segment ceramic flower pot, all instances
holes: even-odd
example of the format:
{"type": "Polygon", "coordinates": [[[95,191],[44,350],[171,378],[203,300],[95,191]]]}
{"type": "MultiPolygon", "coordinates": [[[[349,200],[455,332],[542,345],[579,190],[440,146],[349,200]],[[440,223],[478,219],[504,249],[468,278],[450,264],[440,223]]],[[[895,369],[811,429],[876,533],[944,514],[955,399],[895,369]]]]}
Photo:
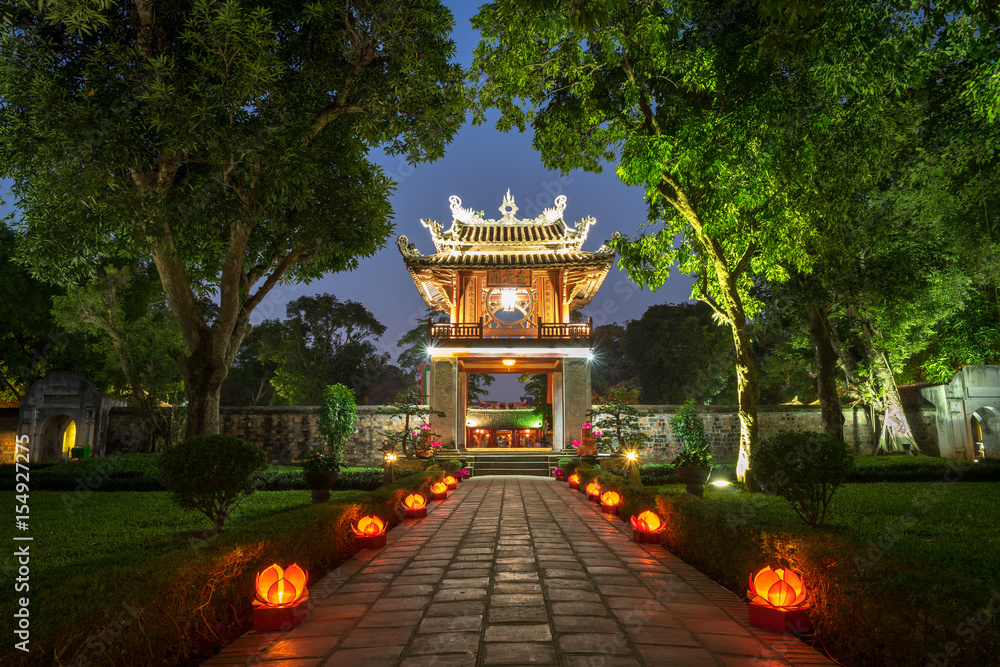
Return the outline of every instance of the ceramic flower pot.
{"type": "Polygon", "coordinates": [[[313,505],[328,502],[331,494],[330,491],[335,484],[340,471],[335,472],[319,472],[303,473],[307,485],[311,491],[313,505]]]}
{"type": "Polygon", "coordinates": [[[699,497],[703,497],[704,491],[704,484],[708,481],[712,468],[707,466],[678,466],[676,469],[678,474],[684,483],[687,493],[699,497]]]}

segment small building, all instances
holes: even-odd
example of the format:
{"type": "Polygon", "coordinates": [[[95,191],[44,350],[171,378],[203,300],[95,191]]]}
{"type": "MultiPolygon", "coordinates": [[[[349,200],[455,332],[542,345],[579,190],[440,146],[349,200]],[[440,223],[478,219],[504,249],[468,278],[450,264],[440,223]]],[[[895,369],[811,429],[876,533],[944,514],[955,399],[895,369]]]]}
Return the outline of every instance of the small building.
{"type": "Polygon", "coordinates": [[[1000,458],[1000,366],[988,365],[967,365],[957,372],[949,383],[920,389],[920,394],[935,406],[935,417],[940,455],[944,458],[969,461],[987,458],[1000,458]]]}
{"type": "MultiPolygon", "coordinates": [[[[587,364],[592,357],[592,322],[574,322],[571,313],[591,302],[613,263],[615,253],[606,243],[593,253],[582,248],[594,219],[586,217],[570,229],[563,218],[567,198],[562,195],[536,219],[518,219],[516,204],[508,191],[499,209],[501,219],[487,219],[464,207],[457,195],[450,198],[453,221],[446,231],[438,221],[421,220],[430,233],[437,252],[424,256],[402,235],[396,244],[425,304],[450,316],[447,323],[430,323],[428,331],[430,364],[428,397],[432,410],[444,412],[444,417],[431,415],[431,427],[445,445],[464,451],[470,442],[482,442],[466,429],[468,374],[547,374],[549,401],[553,407],[552,450],[568,449],[572,440],[577,439],[591,404],[590,370],[587,364]]],[[[493,431],[489,442],[503,442],[499,435],[493,431]]]]}
{"type": "Polygon", "coordinates": [[[532,409],[471,409],[467,410],[466,427],[466,447],[469,451],[488,449],[536,449],[547,448],[551,445],[547,440],[542,418],[532,409]]]}

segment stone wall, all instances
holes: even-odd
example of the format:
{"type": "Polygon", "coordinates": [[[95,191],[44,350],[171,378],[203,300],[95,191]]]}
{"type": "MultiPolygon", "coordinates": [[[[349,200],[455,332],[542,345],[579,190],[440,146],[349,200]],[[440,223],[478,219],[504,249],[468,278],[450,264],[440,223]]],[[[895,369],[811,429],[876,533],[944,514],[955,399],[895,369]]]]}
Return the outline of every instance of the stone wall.
{"type": "MultiPolygon", "coordinates": [[[[318,406],[267,407],[221,407],[220,412],[220,429],[222,433],[239,437],[258,443],[267,451],[272,462],[287,464],[300,460],[310,453],[319,449],[322,442],[318,421],[318,406]]],[[[358,406],[357,431],[345,446],[344,463],[348,466],[369,466],[381,464],[382,456],[378,450],[385,442],[385,437],[389,431],[402,429],[403,419],[378,413],[382,406],[358,406]]],[[[109,451],[129,451],[142,437],[143,422],[136,417],[132,408],[116,408],[111,410],[108,433],[109,451]]]]}
{"type": "MultiPolygon", "coordinates": [[[[735,461],[738,451],[740,428],[738,414],[734,406],[699,406],[699,411],[705,424],[707,437],[711,443],[714,457],[721,461],[735,461]]],[[[642,430],[650,436],[643,459],[647,461],[670,461],[677,453],[677,441],[668,422],[680,406],[636,406],[642,414],[640,421],[642,430]]],[[[758,418],[761,438],[766,438],[780,431],[793,430],[821,431],[821,415],[819,406],[758,406],[758,418]]],[[[862,406],[844,406],[845,438],[860,455],[871,454],[879,434],[873,434],[868,414],[862,406]]],[[[924,453],[937,456],[939,452],[933,406],[908,406],[906,410],[915,439],[924,453]]]]}
{"type": "MultiPolygon", "coordinates": [[[[318,406],[294,406],[290,407],[224,407],[220,409],[221,432],[257,442],[267,450],[273,462],[290,463],[319,448],[321,443],[318,425],[318,406]]],[[[378,450],[384,443],[387,432],[402,429],[402,419],[379,414],[380,406],[359,406],[357,431],[345,447],[345,464],[351,466],[379,465],[382,457],[378,450]]],[[[698,408],[706,425],[706,433],[713,446],[714,456],[721,461],[736,460],[739,438],[739,420],[734,406],[703,406],[698,408]]],[[[641,413],[642,429],[651,436],[643,461],[669,461],[675,456],[677,443],[668,422],[679,406],[637,406],[641,413]]],[[[758,414],[761,436],[765,438],[781,430],[820,430],[820,410],[818,406],[758,406],[758,414]]],[[[130,408],[113,408],[110,413],[108,429],[108,451],[125,451],[140,438],[142,425],[130,408]]],[[[859,454],[870,454],[878,436],[872,432],[866,411],[861,407],[845,407],[845,437],[859,454]]],[[[917,441],[925,454],[938,455],[937,437],[933,406],[911,406],[906,410],[917,441]]]]}

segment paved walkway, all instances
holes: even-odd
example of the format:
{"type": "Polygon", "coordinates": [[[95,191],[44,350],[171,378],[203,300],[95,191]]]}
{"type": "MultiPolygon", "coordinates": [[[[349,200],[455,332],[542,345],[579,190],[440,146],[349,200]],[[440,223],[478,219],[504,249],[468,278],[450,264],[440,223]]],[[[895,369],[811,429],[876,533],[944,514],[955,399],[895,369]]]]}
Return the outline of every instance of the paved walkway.
{"type": "Polygon", "coordinates": [[[601,667],[730,665],[734,666],[825,665],[834,664],[798,640],[748,626],[746,603],[657,545],[640,545],[630,541],[631,529],[625,523],[604,516],[584,496],[551,479],[521,476],[478,477],[462,484],[450,499],[435,506],[426,519],[408,520],[390,532],[386,549],[361,552],[309,589],[313,608],[309,621],[286,633],[247,633],[205,665],[265,665],[269,667],[442,666],[533,664],[601,667]]]}

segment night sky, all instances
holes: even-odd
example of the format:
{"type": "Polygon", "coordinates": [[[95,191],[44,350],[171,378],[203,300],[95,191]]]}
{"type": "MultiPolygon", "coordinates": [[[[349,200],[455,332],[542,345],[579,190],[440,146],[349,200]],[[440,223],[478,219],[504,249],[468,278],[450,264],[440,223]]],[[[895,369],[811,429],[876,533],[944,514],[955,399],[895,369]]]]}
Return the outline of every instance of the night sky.
{"type": "MultiPolygon", "coordinates": [[[[571,227],[580,219],[593,215],[598,223],[591,228],[584,249],[594,251],[617,230],[629,236],[638,231],[647,214],[642,189],[625,187],[618,179],[611,164],[601,175],[576,171],[564,176],[546,170],[531,145],[531,134],[501,134],[490,125],[474,126],[468,123],[456,134],[444,157],[434,163],[411,167],[402,159],[372,154],[398,185],[391,200],[397,229],[389,244],[374,257],[361,262],[358,270],[329,276],[308,285],[277,286],[255,311],[253,323],[266,318],[284,318],[285,303],[300,296],[326,292],[363,303],[388,329],[378,344],[380,351],[389,351],[395,361],[399,336],[424,316],[425,308],[395,244],[395,235],[404,234],[426,255],[435,252],[429,233],[421,224],[420,219],[434,219],[449,227],[451,220],[448,197],[458,195],[464,208],[485,212],[487,218],[500,218],[498,208],[508,187],[519,208],[518,217],[534,217],[553,204],[554,197],[562,193],[568,197],[565,220],[571,227]]],[[[595,326],[639,318],[650,305],[687,300],[692,282],[687,276],[673,276],[657,293],[639,289],[616,265],[609,273],[595,299],[582,313],[593,317],[595,326]]],[[[456,59],[468,68],[479,35],[469,24],[478,4],[453,0],[444,3],[455,13],[456,59]]],[[[498,376],[489,398],[511,402],[522,394],[515,375],[498,376]]]]}

